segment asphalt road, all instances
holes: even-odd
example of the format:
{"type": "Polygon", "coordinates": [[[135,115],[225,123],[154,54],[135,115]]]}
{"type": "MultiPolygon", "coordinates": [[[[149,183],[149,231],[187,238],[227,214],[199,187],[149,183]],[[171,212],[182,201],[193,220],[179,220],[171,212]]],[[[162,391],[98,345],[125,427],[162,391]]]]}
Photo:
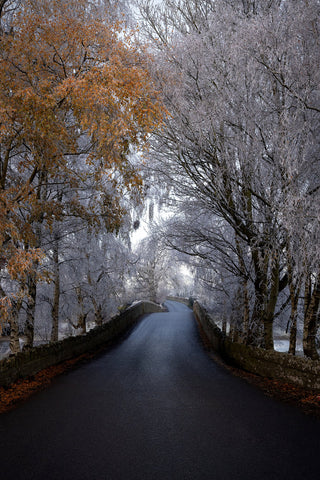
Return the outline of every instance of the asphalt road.
{"type": "Polygon", "coordinates": [[[0,480],[51,480],[237,480],[287,480],[317,480],[320,476],[320,422],[265,396],[240,378],[235,378],[211,360],[203,349],[191,311],[185,306],[168,301],[170,312],[147,315],[122,342],[94,360],[56,379],[49,388],[35,395],[14,410],[0,416],[0,480]]]}

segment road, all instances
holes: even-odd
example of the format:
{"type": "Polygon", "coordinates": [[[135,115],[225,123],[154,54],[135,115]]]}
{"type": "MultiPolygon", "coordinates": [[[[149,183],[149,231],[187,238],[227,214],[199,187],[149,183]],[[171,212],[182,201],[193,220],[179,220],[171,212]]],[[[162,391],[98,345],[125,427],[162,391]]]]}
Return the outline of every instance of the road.
{"type": "Polygon", "coordinates": [[[90,362],[54,380],[50,387],[38,393],[14,410],[0,416],[0,479],[5,480],[206,480],[270,480],[285,479],[314,480],[320,477],[320,422],[274,400],[267,397],[241,379],[233,376],[211,360],[203,349],[191,311],[183,305],[168,301],[169,312],[146,315],[122,342],[90,362]]]}

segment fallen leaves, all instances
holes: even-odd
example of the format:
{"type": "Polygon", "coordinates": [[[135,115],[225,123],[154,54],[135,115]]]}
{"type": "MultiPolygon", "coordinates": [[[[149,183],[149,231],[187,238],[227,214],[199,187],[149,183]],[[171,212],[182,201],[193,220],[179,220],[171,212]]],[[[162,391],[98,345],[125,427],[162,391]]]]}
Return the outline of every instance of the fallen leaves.
{"type": "Polygon", "coordinates": [[[47,368],[41,371],[37,374],[24,379],[19,380],[8,387],[0,387],[0,414],[9,411],[23,401],[27,399],[36,392],[42,390],[48,386],[55,377],[73,368],[78,364],[93,357],[94,354],[87,353],[89,354],[84,354],[75,358],[47,368]]]}

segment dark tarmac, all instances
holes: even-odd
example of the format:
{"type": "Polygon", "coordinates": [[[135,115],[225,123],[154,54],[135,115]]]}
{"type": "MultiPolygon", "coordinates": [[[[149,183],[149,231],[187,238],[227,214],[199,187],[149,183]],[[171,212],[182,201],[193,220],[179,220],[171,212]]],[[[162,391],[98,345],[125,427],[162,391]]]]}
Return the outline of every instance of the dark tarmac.
{"type": "Polygon", "coordinates": [[[14,410],[0,416],[0,480],[238,480],[274,480],[281,479],[317,480],[320,476],[320,421],[306,416],[296,409],[277,402],[214,363],[204,350],[191,311],[183,305],[168,301],[169,312],[146,315],[123,341],[97,358],[54,380],[50,387],[38,393],[14,410]]]}

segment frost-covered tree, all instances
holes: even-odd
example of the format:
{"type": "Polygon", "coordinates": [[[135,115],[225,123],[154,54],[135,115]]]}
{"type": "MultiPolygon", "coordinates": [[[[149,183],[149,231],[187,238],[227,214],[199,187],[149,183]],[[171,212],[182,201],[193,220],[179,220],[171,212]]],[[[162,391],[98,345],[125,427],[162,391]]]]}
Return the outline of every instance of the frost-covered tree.
{"type": "Polygon", "coordinates": [[[305,284],[304,308],[305,354],[316,359],[315,339],[319,306],[319,249],[317,240],[319,203],[319,72],[318,66],[319,38],[319,5],[318,1],[226,2],[164,1],[162,7],[155,10],[148,4],[142,10],[146,32],[158,54],[154,75],[161,87],[170,115],[164,129],[154,138],[155,170],[174,189],[180,211],[187,212],[190,204],[195,203],[193,221],[184,213],[186,220],[171,242],[176,248],[210,261],[213,269],[219,270],[219,261],[238,279],[237,297],[241,305],[241,329],[247,342],[259,344],[269,349],[273,348],[273,322],[278,310],[282,312],[291,299],[291,322],[294,329],[300,285],[305,284]],[[223,253],[223,231],[229,230],[223,253]],[[306,249],[306,237],[310,243],[306,249]]]}

